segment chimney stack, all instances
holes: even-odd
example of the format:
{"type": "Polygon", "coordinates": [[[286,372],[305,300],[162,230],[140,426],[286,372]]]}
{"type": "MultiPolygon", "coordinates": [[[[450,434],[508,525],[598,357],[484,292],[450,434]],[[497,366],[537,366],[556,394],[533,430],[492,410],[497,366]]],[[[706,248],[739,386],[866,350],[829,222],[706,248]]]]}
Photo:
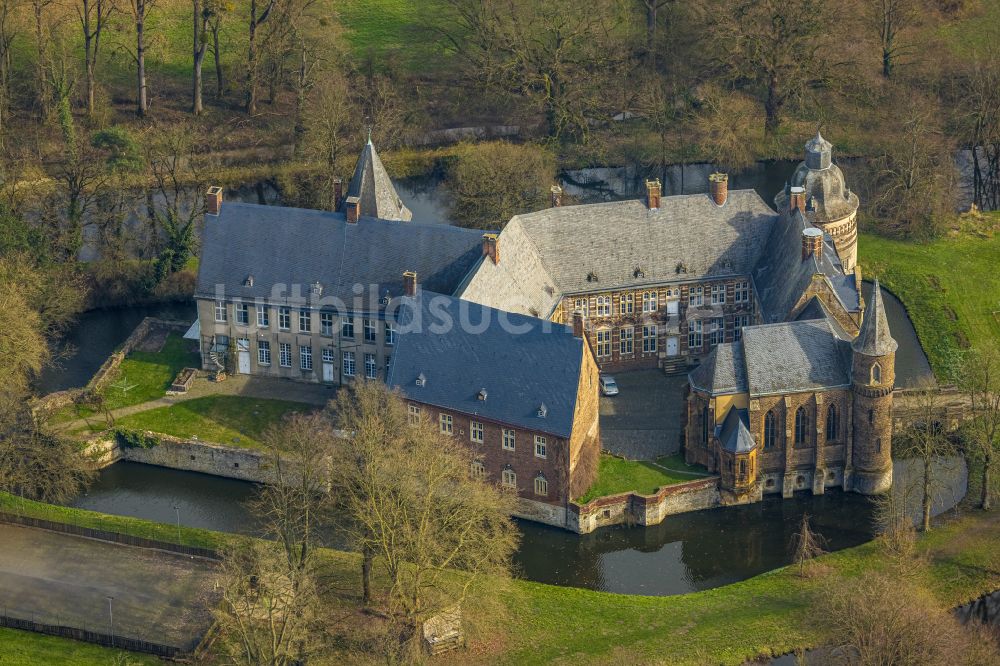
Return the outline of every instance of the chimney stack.
{"type": "Polygon", "coordinates": [[[333,210],[337,211],[340,209],[343,202],[343,181],[339,178],[334,178],[333,183],[333,210]]]}
{"type": "Polygon", "coordinates": [[[572,328],[574,337],[583,339],[584,335],[584,321],[583,314],[579,312],[574,312],[572,315],[572,328]]]}
{"type": "Polygon", "coordinates": [[[662,187],[659,179],[646,180],[647,196],[647,207],[652,210],[660,208],[662,187]]]}
{"type": "Polygon", "coordinates": [[[416,272],[411,271],[407,271],[403,273],[404,294],[409,297],[415,297],[417,290],[417,276],[416,272]]]}
{"type": "Polygon", "coordinates": [[[489,233],[483,235],[482,252],[483,256],[488,256],[495,265],[499,264],[499,257],[498,234],[489,233]]]}
{"type": "Polygon", "coordinates": [[[206,195],[206,213],[212,215],[218,216],[220,214],[222,203],[223,191],[222,187],[216,186],[212,186],[208,188],[206,195]]]}
{"type": "Polygon", "coordinates": [[[728,196],[728,176],[726,173],[716,172],[709,175],[709,181],[710,195],[717,206],[722,206],[726,203],[728,196]]]}
{"type": "Polygon", "coordinates": [[[356,196],[352,196],[346,198],[346,218],[348,223],[353,224],[357,224],[360,216],[360,199],[356,196]]]}
{"type": "Polygon", "coordinates": [[[804,187],[797,186],[790,188],[789,201],[789,212],[793,211],[797,209],[804,213],[805,209],[806,200],[804,187]]]}
{"type": "Polygon", "coordinates": [[[819,229],[814,227],[810,227],[803,230],[802,235],[802,260],[805,261],[811,256],[815,255],[817,261],[822,260],[823,244],[823,232],[819,229]]]}
{"type": "Polygon", "coordinates": [[[562,197],[563,191],[560,185],[553,185],[550,189],[550,201],[552,207],[560,207],[562,204],[562,197]]]}

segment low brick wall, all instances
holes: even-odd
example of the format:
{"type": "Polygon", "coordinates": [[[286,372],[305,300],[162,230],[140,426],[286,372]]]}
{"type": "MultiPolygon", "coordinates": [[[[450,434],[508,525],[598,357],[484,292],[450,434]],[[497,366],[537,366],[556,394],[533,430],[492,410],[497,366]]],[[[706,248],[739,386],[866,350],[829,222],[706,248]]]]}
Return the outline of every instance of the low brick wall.
{"type": "Polygon", "coordinates": [[[718,487],[719,477],[714,476],[662,487],[654,495],[645,495],[635,492],[630,492],[597,498],[583,505],[573,502],[569,505],[566,528],[581,534],[587,534],[601,527],[624,524],[646,526],[658,524],[671,515],[721,506],[722,501],[718,487]]]}

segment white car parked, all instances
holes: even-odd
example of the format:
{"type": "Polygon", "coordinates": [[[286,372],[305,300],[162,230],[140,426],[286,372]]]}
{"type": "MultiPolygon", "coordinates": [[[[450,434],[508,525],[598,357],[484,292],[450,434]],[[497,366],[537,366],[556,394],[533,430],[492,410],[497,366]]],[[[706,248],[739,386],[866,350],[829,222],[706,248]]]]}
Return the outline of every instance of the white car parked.
{"type": "Polygon", "coordinates": [[[618,395],[619,391],[618,385],[613,377],[605,375],[602,375],[599,380],[601,394],[607,396],[613,396],[618,395]]]}

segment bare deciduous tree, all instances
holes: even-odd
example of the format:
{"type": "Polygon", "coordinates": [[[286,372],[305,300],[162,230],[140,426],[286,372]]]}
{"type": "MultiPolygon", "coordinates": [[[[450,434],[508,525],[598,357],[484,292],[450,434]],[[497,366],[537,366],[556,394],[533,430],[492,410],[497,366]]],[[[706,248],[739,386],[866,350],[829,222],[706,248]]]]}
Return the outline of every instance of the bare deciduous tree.
{"type": "Polygon", "coordinates": [[[0,148],[4,147],[4,137],[7,131],[8,121],[8,116],[10,109],[10,88],[12,68],[12,62],[11,49],[17,34],[15,18],[21,5],[21,0],[0,0],[0,148]]]}
{"type": "Polygon", "coordinates": [[[793,562],[798,568],[800,577],[805,575],[808,563],[825,552],[823,537],[812,530],[808,513],[804,513],[798,530],[792,537],[793,562]]]}
{"type": "Polygon", "coordinates": [[[886,79],[891,77],[901,58],[914,52],[914,45],[904,42],[902,36],[907,30],[915,25],[920,14],[921,6],[914,0],[866,0],[867,20],[871,30],[877,37],[881,52],[882,74],[886,79]]]}
{"type": "Polygon", "coordinates": [[[246,66],[245,110],[250,115],[255,115],[257,111],[257,96],[258,92],[260,59],[259,55],[258,32],[270,17],[277,4],[277,0],[263,0],[259,4],[258,0],[250,0],[248,23],[248,54],[246,66]]]}
{"type": "Polygon", "coordinates": [[[912,400],[913,409],[911,422],[898,439],[898,449],[900,457],[917,459],[922,465],[922,474],[920,485],[921,524],[924,531],[931,530],[931,517],[933,500],[939,490],[936,465],[941,457],[952,455],[956,451],[942,418],[945,408],[939,388],[931,383],[925,383],[914,394],[912,400]]]}
{"type": "Polygon", "coordinates": [[[112,14],[118,9],[114,0],[78,0],[76,7],[84,42],[87,108],[88,114],[93,114],[95,106],[96,73],[102,35],[112,14]]]}
{"type": "Polygon", "coordinates": [[[982,466],[980,482],[980,505],[983,510],[990,510],[992,506],[993,473],[1000,462],[1000,352],[993,348],[976,349],[966,357],[959,374],[960,385],[968,398],[971,419],[963,425],[967,453],[982,466]]]}
{"type": "Polygon", "coordinates": [[[129,0],[129,8],[135,27],[136,46],[132,56],[136,65],[137,87],[136,112],[139,117],[144,117],[149,107],[145,57],[146,47],[145,27],[148,14],[155,6],[156,0],[129,0]]]}

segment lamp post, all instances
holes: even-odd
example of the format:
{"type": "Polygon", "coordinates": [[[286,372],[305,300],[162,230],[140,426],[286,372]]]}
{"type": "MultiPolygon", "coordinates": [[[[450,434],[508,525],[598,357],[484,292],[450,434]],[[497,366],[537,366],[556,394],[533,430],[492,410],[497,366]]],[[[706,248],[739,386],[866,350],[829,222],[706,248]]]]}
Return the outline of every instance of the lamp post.
{"type": "Polygon", "coordinates": [[[114,647],[115,640],[114,640],[113,617],[113,610],[112,606],[113,598],[112,596],[106,596],[109,604],[109,634],[111,641],[112,647],[114,647]]]}
{"type": "Polygon", "coordinates": [[[177,539],[178,545],[181,545],[180,523],[179,514],[179,506],[175,505],[173,507],[175,511],[176,517],[177,539]]]}

